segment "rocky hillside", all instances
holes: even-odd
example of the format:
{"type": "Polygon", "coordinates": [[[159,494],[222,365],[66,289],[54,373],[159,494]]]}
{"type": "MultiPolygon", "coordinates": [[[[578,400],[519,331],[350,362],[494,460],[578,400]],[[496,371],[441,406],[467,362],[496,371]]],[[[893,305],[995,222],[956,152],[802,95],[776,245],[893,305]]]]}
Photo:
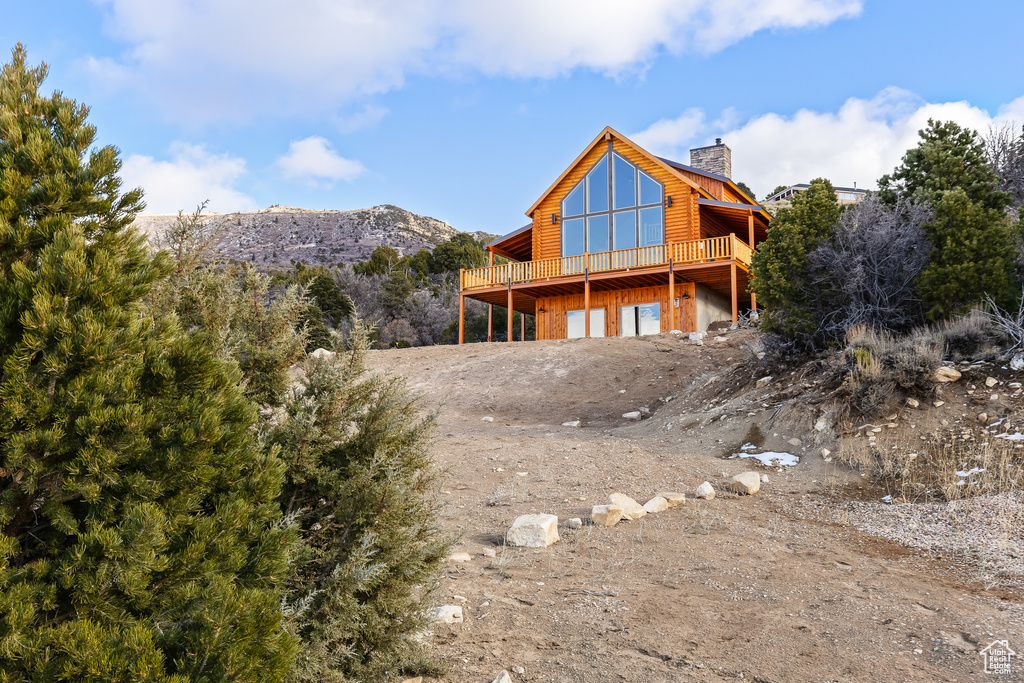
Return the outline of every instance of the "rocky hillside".
{"type": "MultiPolygon", "coordinates": [[[[422,248],[430,249],[459,232],[446,223],[433,218],[418,215],[392,205],[383,205],[365,209],[345,211],[313,210],[275,205],[263,210],[222,214],[210,213],[206,215],[218,232],[216,247],[219,257],[254,262],[260,267],[269,269],[289,265],[291,261],[302,261],[309,265],[349,263],[367,259],[375,247],[382,245],[391,246],[401,255],[414,253],[422,248]]],[[[177,214],[140,214],[135,223],[151,236],[158,236],[177,220],[177,214]]]]}

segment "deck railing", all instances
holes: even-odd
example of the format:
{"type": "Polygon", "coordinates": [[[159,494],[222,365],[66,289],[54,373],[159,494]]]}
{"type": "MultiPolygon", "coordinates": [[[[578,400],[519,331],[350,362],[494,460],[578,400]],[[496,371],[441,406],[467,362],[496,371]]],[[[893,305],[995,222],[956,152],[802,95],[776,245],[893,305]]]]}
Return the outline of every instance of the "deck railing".
{"type": "Polygon", "coordinates": [[[594,253],[521,262],[511,262],[501,265],[462,270],[460,282],[462,290],[487,288],[527,282],[535,282],[590,273],[625,271],[663,266],[671,259],[674,265],[683,265],[733,259],[749,267],[752,249],[734,235],[729,236],[679,242],[629,249],[594,253]]]}

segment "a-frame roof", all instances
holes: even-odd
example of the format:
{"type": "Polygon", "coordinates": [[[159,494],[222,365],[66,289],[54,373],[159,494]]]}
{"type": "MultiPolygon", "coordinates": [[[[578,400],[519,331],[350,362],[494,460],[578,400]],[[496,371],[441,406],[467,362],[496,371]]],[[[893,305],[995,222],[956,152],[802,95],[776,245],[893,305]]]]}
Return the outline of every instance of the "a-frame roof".
{"type": "Polygon", "coordinates": [[[616,131],[610,127],[605,127],[599,134],[548,188],[526,212],[526,215],[532,217],[533,213],[537,208],[556,188],[562,181],[590,152],[595,146],[612,138],[618,139],[631,147],[654,165],[660,167],[686,184],[697,190],[704,198],[715,199],[712,195],[671,165],[651,154],[638,145],[616,131]]]}

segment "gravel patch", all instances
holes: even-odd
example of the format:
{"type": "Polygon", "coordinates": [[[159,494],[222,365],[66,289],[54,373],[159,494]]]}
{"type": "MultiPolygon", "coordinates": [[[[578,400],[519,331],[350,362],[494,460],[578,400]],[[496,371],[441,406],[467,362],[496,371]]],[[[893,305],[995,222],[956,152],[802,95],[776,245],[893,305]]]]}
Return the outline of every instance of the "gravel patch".
{"type": "Polygon", "coordinates": [[[987,587],[1024,585],[1024,492],[1007,492],[943,503],[911,503],[893,504],[862,502],[846,502],[837,506],[819,501],[807,501],[800,507],[811,516],[827,521],[853,526],[864,532],[891,540],[908,547],[961,559],[972,565],[977,573],[969,578],[984,583],[987,587]]]}

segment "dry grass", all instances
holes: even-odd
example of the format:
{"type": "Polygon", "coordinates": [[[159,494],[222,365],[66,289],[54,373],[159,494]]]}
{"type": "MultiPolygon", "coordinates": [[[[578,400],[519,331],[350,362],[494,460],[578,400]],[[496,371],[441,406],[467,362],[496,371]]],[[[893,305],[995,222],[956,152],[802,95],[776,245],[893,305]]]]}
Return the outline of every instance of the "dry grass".
{"type": "Polygon", "coordinates": [[[924,441],[913,441],[897,433],[880,435],[873,444],[867,439],[847,439],[840,447],[840,457],[863,471],[869,472],[894,497],[910,501],[927,500],[955,501],[976,496],[1024,489],[1024,442],[1000,438],[984,427],[946,428],[933,433],[924,441]]]}

